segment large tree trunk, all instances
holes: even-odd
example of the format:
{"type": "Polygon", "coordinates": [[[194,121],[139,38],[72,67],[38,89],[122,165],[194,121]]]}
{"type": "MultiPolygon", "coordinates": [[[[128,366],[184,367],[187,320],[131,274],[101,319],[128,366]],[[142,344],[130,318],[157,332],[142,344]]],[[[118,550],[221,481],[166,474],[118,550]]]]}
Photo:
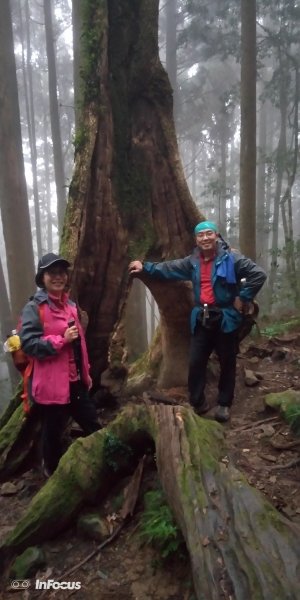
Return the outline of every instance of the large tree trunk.
{"type": "Polygon", "coordinates": [[[9,282],[9,288],[13,323],[17,322],[20,311],[28,297],[32,294],[34,278],[34,266],[31,230],[23,159],[20,118],[12,28],[9,0],[4,0],[1,4],[0,33],[0,105],[1,109],[0,122],[0,188],[1,214],[6,251],[9,282]]]}
{"type": "MultiPolygon", "coordinates": [[[[94,4],[86,4],[82,31],[84,73],[82,135],[76,134],[81,141],[77,148],[75,171],[71,187],[61,250],[74,262],[72,290],[79,303],[89,314],[89,326],[87,332],[94,382],[99,381],[100,374],[106,368],[110,337],[123,311],[128,284],[127,265],[131,258],[163,259],[184,256],[190,253],[193,245],[193,228],[201,217],[191,198],[180,162],[172,115],[172,95],[169,82],[159,59],[157,34],[158,1],[142,0],[130,3],[124,0],[100,0],[96,9],[94,4]],[[92,56],[89,43],[94,40],[92,56]]],[[[173,367],[166,384],[172,385],[175,379],[185,383],[186,365],[177,364],[177,347],[187,345],[188,327],[185,321],[184,333],[180,330],[182,322],[175,324],[173,314],[166,313],[163,339],[171,325],[175,338],[174,347],[164,340],[173,367]]],[[[123,362],[122,343],[110,347],[110,363],[123,362]]],[[[171,288],[164,286],[164,295],[171,300],[177,304],[179,299],[171,288]]]]}
{"type": "Polygon", "coordinates": [[[158,473],[164,491],[185,539],[191,562],[196,596],[198,600],[220,600],[225,590],[237,600],[267,600],[273,599],[297,600],[299,596],[298,576],[300,551],[299,530],[269,504],[264,497],[248,485],[243,475],[234,468],[228,458],[221,427],[217,424],[198,417],[189,409],[177,406],[139,406],[127,407],[107,429],[75,442],[61,460],[55,473],[32,501],[24,515],[1,547],[0,554],[4,564],[26,547],[52,537],[72,522],[85,500],[106,493],[109,473],[105,457],[105,438],[109,433],[136,450],[139,436],[150,438],[154,441],[158,473]]]}
{"type": "Polygon", "coordinates": [[[243,253],[255,260],[256,256],[256,200],[255,202],[256,194],[256,0],[241,0],[241,133],[240,156],[240,248],[243,253]]]}

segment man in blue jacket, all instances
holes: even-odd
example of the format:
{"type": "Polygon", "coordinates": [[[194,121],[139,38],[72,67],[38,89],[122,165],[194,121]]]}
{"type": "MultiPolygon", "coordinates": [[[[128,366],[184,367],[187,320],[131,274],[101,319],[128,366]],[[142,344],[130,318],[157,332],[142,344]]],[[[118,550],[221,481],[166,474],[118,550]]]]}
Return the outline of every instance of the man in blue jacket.
{"type": "Polygon", "coordinates": [[[190,280],[193,285],[195,304],[191,314],[191,328],[192,334],[189,365],[188,386],[191,404],[198,414],[203,414],[211,408],[205,397],[206,372],[208,360],[213,350],[216,351],[220,364],[220,375],[218,389],[218,405],[214,418],[220,422],[228,421],[230,414],[230,408],[234,395],[236,368],[236,352],[238,344],[238,329],[251,302],[259,291],[266,280],[266,275],[262,268],[235,250],[231,250],[219,236],[216,224],[210,221],[203,221],[194,228],[196,247],[193,253],[185,258],[157,263],[134,261],[129,264],[129,274],[146,273],[151,276],[166,280],[190,280]]]}

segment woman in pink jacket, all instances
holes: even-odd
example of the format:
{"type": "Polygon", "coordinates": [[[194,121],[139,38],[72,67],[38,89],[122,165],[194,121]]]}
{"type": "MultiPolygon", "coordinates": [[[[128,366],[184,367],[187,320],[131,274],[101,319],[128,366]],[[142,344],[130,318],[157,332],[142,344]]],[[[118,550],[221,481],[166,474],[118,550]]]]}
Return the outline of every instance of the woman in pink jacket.
{"type": "Polygon", "coordinates": [[[62,435],[68,416],[72,416],[82,428],[86,436],[102,428],[98,422],[96,410],[88,394],[91,384],[87,350],[84,334],[79,320],[76,306],[69,298],[65,291],[68,278],[68,269],[70,263],[57,254],[49,253],[40,259],[35,280],[40,289],[25,306],[22,312],[20,336],[22,347],[25,353],[34,359],[32,376],[29,387],[30,397],[39,408],[42,419],[42,450],[44,473],[47,477],[53,473],[63,452],[62,443],[62,435]]]}

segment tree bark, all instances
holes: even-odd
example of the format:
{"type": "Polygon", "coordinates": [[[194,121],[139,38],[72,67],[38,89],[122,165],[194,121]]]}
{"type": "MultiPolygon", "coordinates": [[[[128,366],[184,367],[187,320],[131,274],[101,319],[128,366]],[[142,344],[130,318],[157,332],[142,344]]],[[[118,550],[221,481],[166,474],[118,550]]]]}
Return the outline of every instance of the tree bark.
{"type": "Polygon", "coordinates": [[[178,94],[177,71],[177,0],[168,0],[165,5],[166,17],[166,69],[173,92],[173,114],[176,124],[176,120],[178,116],[178,94]]]}
{"type": "MultiPolygon", "coordinates": [[[[131,258],[146,258],[156,260],[190,255],[193,244],[193,228],[202,217],[192,200],[185,180],[179,157],[172,115],[172,94],[169,82],[159,59],[157,33],[158,1],[133,3],[118,0],[100,1],[98,7],[86,5],[84,14],[82,39],[84,51],[83,94],[82,142],[77,150],[74,176],[72,181],[61,250],[74,264],[71,290],[81,306],[88,312],[90,320],[87,332],[94,383],[99,382],[101,373],[106,369],[109,351],[111,364],[123,363],[123,342],[113,344],[120,334],[119,321],[123,319],[128,285],[127,266],[131,258]],[[93,56],[87,42],[94,39],[93,56]]],[[[173,315],[165,314],[166,329],[171,326],[176,334],[176,347],[185,338],[184,347],[187,347],[188,327],[185,322],[184,336],[180,329],[181,321],[175,325],[173,315]]],[[[176,363],[176,350],[167,345],[170,351],[170,362],[174,356],[172,372],[168,381],[170,385],[182,374],[181,383],[185,382],[186,369],[176,363]]],[[[164,286],[164,293],[174,299],[174,291],[164,286]]]]}
{"type": "Polygon", "coordinates": [[[72,522],[85,500],[106,493],[109,470],[106,462],[105,437],[111,434],[130,447],[137,443],[138,434],[154,441],[158,474],[165,494],[185,539],[191,562],[196,596],[198,600],[218,600],[224,595],[224,588],[238,600],[269,600],[273,598],[295,600],[299,597],[298,573],[300,552],[299,529],[279,513],[254,489],[248,485],[243,475],[235,469],[228,458],[221,426],[196,416],[191,410],[178,406],[139,406],[128,407],[107,428],[88,437],[79,439],[72,445],[61,460],[55,473],[31,502],[26,512],[6,539],[0,551],[3,564],[30,545],[42,542],[52,537],[72,522]]]}
{"type": "Polygon", "coordinates": [[[11,16],[8,0],[4,0],[1,4],[0,35],[0,104],[1,108],[0,125],[0,159],[1,213],[7,260],[9,283],[9,289],[13,322],[16,323],[21,309],[28,297],[32,294],[34,278],[34,264],[31,231],[23,157],[16,73],[11,16]]]}
{"type": "Polygon", "coordinates": [[[255,260],[256,256],[256,221],[255,217],[256,211],[256,97],[256,0],[241,0],[241,134],[240,159],[240,250],[247,256],[255,260]]]}

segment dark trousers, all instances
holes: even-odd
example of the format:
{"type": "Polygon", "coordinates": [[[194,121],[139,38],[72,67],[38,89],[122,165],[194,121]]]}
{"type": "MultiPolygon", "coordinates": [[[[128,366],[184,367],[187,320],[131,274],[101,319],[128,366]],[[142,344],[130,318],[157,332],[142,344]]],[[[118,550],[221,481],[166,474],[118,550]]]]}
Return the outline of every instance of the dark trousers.
{"type": "Polygon", "coordinates": [[[237,332],[223,333],[218,325],[216,329],[206,329],[198,322],[191,342],[188,381],[188,386],[191,404],[195,407],[199,407],[204,401],[204,392],[206,381],[206,375],[208,360],[213,350],[216,350],[220,365],[220,375],[218,387],[218,404],[224,406],[230,407],[232,403],[234,395],[236,368],[237,338],[237,332]]]}
{"type": "Polygon", "coordinates": [[[97,419],[97,415],[95,407],[89,396],[87,388],[78,381],[70,384],[70,404],[62,405],[55,404],[51,405],[38,405],[42,420],[42,455],[45,466],[50,473],[54,472],[63,453],[63,447],[62,436],[68,420],[70,416],[79,424],[83,431],[84,435],[88,435],[102,428],[97,419]]]}

